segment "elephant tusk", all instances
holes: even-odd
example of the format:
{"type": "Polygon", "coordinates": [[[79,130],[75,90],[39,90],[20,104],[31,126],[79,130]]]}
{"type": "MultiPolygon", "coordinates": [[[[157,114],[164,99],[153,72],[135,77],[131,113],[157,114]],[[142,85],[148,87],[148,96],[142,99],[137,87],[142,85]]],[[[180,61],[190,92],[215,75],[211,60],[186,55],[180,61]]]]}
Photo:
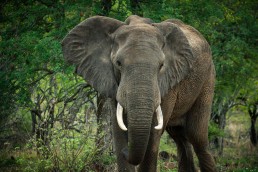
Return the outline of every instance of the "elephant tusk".
{"type": "Polygon", "coordinates": [[[127,129],[123,121],[123,108],[118,102],[117,107],[117,115],[116,113],[117,121],[119,126],[122,130],[127,131],[127,129]]]}
{"type": "Polygon", "coordinates": [[[159,125],[155,126],[155,129],[159,130],[162,129],[163,125],[163,116],[160,104],[156,110],[156,112],[158,124],[159,125]]]}

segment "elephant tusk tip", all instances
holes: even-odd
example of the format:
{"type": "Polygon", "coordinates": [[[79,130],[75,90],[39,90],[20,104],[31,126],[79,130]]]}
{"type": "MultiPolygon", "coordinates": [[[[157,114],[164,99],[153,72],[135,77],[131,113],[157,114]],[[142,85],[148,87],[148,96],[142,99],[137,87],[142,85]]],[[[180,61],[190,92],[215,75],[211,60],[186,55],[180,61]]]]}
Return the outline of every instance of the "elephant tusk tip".
{"type": "Polygon", "coordinates": [[[124,126],[119,126],[123,131],[127,131],[127,128],[124,126]]]}
{"type": "Polygon", "coordinates": [[[157,117],[158,125],[154,127],[156,130],[159,130],[163,128],[163,116],[160,104],[156,110],[157,117]]]}
{"type": "Polygon", "coordinates": [[[123,131],[127,131],[127,129],[123,121],[123,108],[118,102],[117,107],[117,121],[119,126],[123,131]]]}
{"type": "Polygon", "coordinates": [[[162,125],[159,125],[154,127],[156,130],[161,130],[163,126],[162,125]]]}

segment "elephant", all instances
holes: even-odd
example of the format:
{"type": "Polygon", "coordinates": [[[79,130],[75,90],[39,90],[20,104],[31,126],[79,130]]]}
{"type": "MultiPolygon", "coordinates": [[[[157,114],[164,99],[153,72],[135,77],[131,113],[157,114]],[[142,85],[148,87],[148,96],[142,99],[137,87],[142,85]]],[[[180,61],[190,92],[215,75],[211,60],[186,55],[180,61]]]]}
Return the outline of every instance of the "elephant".
{"type": "Polygon", "coordinates": [[[114,114],[112,114],[113,136],[117,161],[118,171],[157,171],[157,160],[161,135],[166,131],[176,144],[178,157],[178,171],[197,171],[193,159],[193,149],[198,158],[201,171],[216,171],[215,162],[208,149],[208,127],[214,91],[215,71],[210,46],[203,36],[194,28],[177,19],[169,19],[159,23],[155,23],[150,19],[131,14],[124,22],[105,16],[93,16],[81,22],[68,33],[62,41],[62,49],[65,60],[76,67],[76,73],[84,78],[99,94],[111,99],[113,103],[114,114]]]}

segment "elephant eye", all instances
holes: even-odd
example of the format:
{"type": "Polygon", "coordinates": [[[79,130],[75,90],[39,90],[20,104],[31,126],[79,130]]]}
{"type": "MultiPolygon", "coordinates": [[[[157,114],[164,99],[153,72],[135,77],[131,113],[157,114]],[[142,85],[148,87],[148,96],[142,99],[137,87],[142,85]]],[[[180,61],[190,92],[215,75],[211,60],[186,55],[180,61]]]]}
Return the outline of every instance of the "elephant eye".
{"type": "Polygon", "coordinates": [[[165,44],[164,42],[161,49],[164,49],[165,45],[165,44]]]}
{"type": "Polygon", "coordinates": [[[159,69],[160,70],[163,68],[164,64],[165,63],[161,63],[159,69]]]}
{"type": "Polygon", "coordinates": [[[121,67],[122,65],[120,61],[118,60],[117,59],[116,63],[118,67],[121,67]]]}

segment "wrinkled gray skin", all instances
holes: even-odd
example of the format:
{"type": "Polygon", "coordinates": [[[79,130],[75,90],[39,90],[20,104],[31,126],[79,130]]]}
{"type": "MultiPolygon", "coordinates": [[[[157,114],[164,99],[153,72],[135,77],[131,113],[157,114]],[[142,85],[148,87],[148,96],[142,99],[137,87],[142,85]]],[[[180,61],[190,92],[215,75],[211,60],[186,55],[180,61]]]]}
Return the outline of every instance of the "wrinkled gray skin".
{"type": "Polygon", "coordinates": [[[67,61],[76,66],[77,72],[101,94],[113,99],[113,107],[116,108],[116,103],[120,103],[123,108],[123,120],[128,130],[124,131],[119,128],[115,113],[112,118],[115,147],[119,171],[156,171],[158,149],[161,135],[166,130],[176,143],[178,152],[178,163],[179,171],[195,171],[191,146],[192,145],[198,158],[201,171],[215,172],[215,163],[208,150],[208,125],[213,95],[215,74],[209,45],[199,32],[178,20],[169,20],[159,23],[154,23],[149,19],[131,15],[125,22],[106,17],[96,16],[85,20],[68,33],[62,43],[64,56],[67,61]],[[163,114],[163,126],[161,130],[153,129],[157,124],[156,109],[160,104],[163,114]]]}

